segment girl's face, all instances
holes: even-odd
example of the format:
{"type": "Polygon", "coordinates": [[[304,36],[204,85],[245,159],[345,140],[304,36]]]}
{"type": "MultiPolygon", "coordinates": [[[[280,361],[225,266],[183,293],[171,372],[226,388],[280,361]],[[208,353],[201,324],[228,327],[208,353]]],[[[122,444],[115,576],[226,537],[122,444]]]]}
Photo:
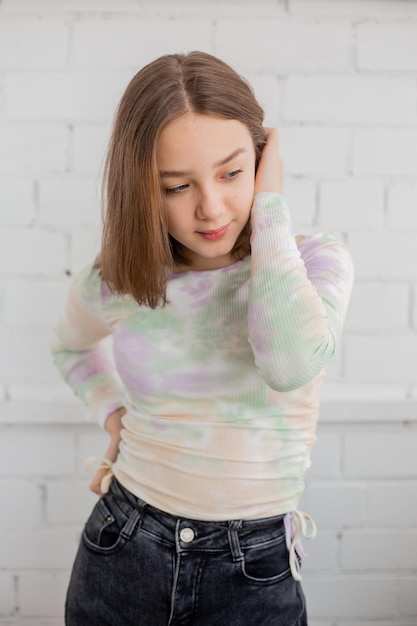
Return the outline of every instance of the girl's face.
{"type": "Polygon", "coordinates": [[[255,162],[255,151],[252,138],[247,127],[241,122],[212,116],[188,113],[167,124],[160,136],[157,146],[157,164],[163,189],[164,201],[170,235],[183,246],[182,252],[190,262],[190,266],[178,267],[177,270],[211,270],[226,266],[234,262],[231,252],[239,235],[249,219],[254,194],[255,162]]]}

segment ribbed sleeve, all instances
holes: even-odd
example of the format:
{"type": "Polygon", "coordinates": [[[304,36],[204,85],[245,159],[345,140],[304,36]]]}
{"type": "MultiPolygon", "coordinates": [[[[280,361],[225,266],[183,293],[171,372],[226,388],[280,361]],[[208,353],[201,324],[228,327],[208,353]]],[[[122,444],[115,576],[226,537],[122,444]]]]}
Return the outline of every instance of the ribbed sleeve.
{"type": "Polygon", "coordinates": [[[52,334],[52,353],[54,362],[64,379],[78,396],[87,404],[93,416],[103,425],[106,418],[111,412],[124,405],[123,391],[112,359],[102,340],[111,333],[111,328],[105,321],[101,307],[101,280],[98,272],[89,266],[78,274],[69,291],[64,311],[52,334]]]}
{"type": "Polygon", "coordinates": [[[346,246],[329,236],[320,235],[298,240],[292,235],[289,212],[281,195],[262,192],[256,196],[252,212],[252,264],[248,311],[249,338],[258,371],[270,387],[278,391],[287,391],[300,387],[313,379],[326,365],[335,352],[341,333],[352,285],[353,270],[351,256],[346,246]]]}

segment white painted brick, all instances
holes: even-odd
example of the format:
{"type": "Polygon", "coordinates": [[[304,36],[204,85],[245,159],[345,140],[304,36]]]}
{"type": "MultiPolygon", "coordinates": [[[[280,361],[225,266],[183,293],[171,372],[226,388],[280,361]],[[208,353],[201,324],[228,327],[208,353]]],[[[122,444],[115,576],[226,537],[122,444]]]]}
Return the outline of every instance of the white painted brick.
{"type": "Polygon", "coordinates": [[[72,167],[75,172],[85,172],[94,174],[96,176],[102,169],[104,161],[106,149],[110,134],[110,129],[109,125],[97,126],[89,126],[75,125],[73,133],[72,144],[72,167]]]}
{"type": "Polygon", "coordinates": [[[308,482],[310,483],[313,479],[318,477],[323,478],[328,478],[337,476],[340,472],[340,461],[341,441],[338,435],[330,433],[324,433],[319,431],[317,441],[312,449],[311,460],[312,465],[308,471],[308,482]]]}
{"type": "Polygon", "coordinates": [[[172,21],[163,18],[155,19],[125,19],[100,20],[94,19],[85,19],[74,24],[73,45],[71,57],[71,62],[78,66],[119,67],[130,67],[136,70],[161,55],[198,49],[206,52],[211,52],[211,20],[190,20],[184,19],[172,21]]]}
{"type": "Polygon", "coordinates": [[[16,604],[14,587],[15,587],[13,576],[9,574],[0,574],[0,617],[12,615],[15,609],[16,604]]]}
{"type": "MultiPolygon", "coordinates": [[[[10,401],[6,405],[13,410],[5,411],[0,410],[0,421],[7,421],[9,412],[14,412],[10,423],[29,423],[60,422],[72,423],[75,421],[74,414],[74,408],[67,405],[73,405],[80,410],[80,400],[74,395],[72,391],[67,385],[47,383],[37,383],[25,382],[23,383],[13,382],[8,384],[7,388],[10,401]],[[32,407],[32,411],[28,412],[26,402],[32,407]],[[49,406],[53,404],[58,405],[53,409],[49,406]],[[48,409],[48,411],[45,410],[45,404],[48,409]]],[[[5,406],[0,403],[0,407],[5,406]]]]}
{"type": "Polygon", "coordinates": [[[109,11],[113,13],[126,11],[131,12],[136,10],[140,7],[135,0],[59,0],[59,3],[55,0],[36,0],[36,4],[33,0],[2,0],[2,8],[4,12],[19,13],[69,13],[96,12],[101,13],[109,11]]]}
{"type": "Polygon", "coordinates": [[[276,127],[279,125],[281,104],[280,97],[280,90],[278,80],[275,76],[269,75],[264,75],[250,74],[245,77],[252,87],[259,103],[264,110],[265,116],[264,125],[268,127],[276,127]]]}
{"type": "Polygon", "coordinates": [[[322,122],[367,123],[374,124],[397,123],[407,124],[416,122],[415,93],[415,81],[410,78],[391,78],[368,76],[289,76],[285,85],[285,94],[283,111],[284,119],[291,121],[322,122]]]}
{"type": "Polygon", "coordinates": [[[312,128],[308,127],[299,128],[295,127],[291,128],[285,127],[280,130],[280,151],[284,162],[285,170],[288,174],[299,175],[323,175],[327,177],[343,175],[345,173],[347,157],[347,131],[339,129],[312,128]]]}
{"type": "Polygon", "coordinates": [[[403,329],[408,326],[409,286],[404,284],[388,283],[363,283],[357,282],[353,290],[346,322],[346,327],[350,330],[373,331],[403,329]]]}
{"type": "Polygon", "coordinates": [[[63,568],[67,569],[71,566],[75,552],[75,543],[73,531],[44,529],[46,530],[20,531],[9,531],[0,535],[0,567],[8,569],[46,569],[63,568]]]}
{"type": "Polygon", "coordinates": [[[348,530],[343,532],[341,547],[341,563],[344,571],[357,571],[366,570],[370,571],[391,570],[411,570],[417,568],[417,530],[388,531],[375,529],[367,530],[348,530]]]}
{"type": "Polygon", "coordinates": [[[236,19],[236,5],[239,9],[239,17],[254,17],[259,18],[259,14],[265,17],[280,17],[288,12],[285,0],[260,0],[255,4],[250,0],[214,0],[210,3],[205,0],[198,0],[195,2],[188,0],[179,0],[173,5],[170,1],[162,0],[158,7],[150,0],[146,0],[148,12],[152,15],[152,8],[156,14],[179,17],[192,15],[209,16],[213,19],[223,16],[231,17],[236,19]],[[175,11],[172,10],[175,5],[175,11]]]}
{"type": "Polygon", "coordinates": [[[92,426],[92,432],[85,432],[79,435],[78,439],[77,454],[77,458],[76,462],[77,466],[77,471],[84,479],[88,481],[91,475],[85,470],[85,462],[88,457],[92,456],[96,456],[100,457],[104,455],[109,443],[109,435],[97,425],[92,426]]]}
{"type": "Polygon", "coordinates": [[[8,179],[0,179],[0,224],[7,226],[27,226],[34,222],[35,215],[35,205],[33,195],[33,185],[30,180],[22,179],[8,179]]]}
{"type": "Polygon", "coordinates": [[[5,119],[5,97],[4,80],[4,76],[0,76],[0,121],[2,124],[5,119]]]}
{"type": "Polygon", "coordinates": [[[12,172],[26,173],[43,171],[54,172],[64,172],[66,165],[66,153],[68,137],[68,131],[62,127],[23,125],[11,126],[0,126],[0,144],[3,148],[0,152],[0,169],[2,175],[12,172]]]}
{"type": "Polygon", "coordinates": [[[393,230],[417,230],[417,185],[406,184],[402,183],[396,183],[389,188],[388,199],[388,227],[393,230]]]}
{"type": "MultiPolygon", "coordinates": [[[[406,0],[362,0],[358,1],[346,0],[306,0],[289,0],[289,9],[291,14],[309,16],[316,18],[318,16],[338,16],[342,18],[351,17],[373,17],[381,20],[393,17],[417,17],[417,6],[413,3],[406,0]]],[[[362,624],[354,626],[364,626],[362,624]]]]}
{"type": "Polygon", "coordinates": [[[61,179],[40,179],[39,188],[40,223],[55,226],[68,226],[93,225],[97,227],[101,226],[100,203],[98,181],[92,178],[70,178],[61,179]]]}
{"type": "Polygon", "coordinates": [[[353,138],[353,173],[358,174],[389,176],[411,176],[415,177],[417,169],[417,129],[363,129],[355,131],[353,138]]]}
{"type": "Polygon", "coordinates": [[[366,518],[366,488],[361,484],[335,482],[323,483],[314,482],[310,484],[303,499],[303,505],[305,509],[313,518],[319,528],[330,528],[348,525],[362,524],[366,518]]]}
{"type": "Polygon", "coordinates": [[[359,68],[375,70],[381,69],[395,71],[417,71],[417,46],[416,27],[415,23],[391,23],[370,23],[358,24],[356,28],[358,64],[359,68]]]}
{"type": "Polygon", "coordinates": [[[33,230],[3,229],[0,233],[0,270],[3,274],[6,270],[9,276],[18,276],[22,274],[32,276],[41,275],[46,276],[63,275],[66,269],[67,249],[66,237],[61,233],[33,230]]]}
{"type": "MultiPolygon", "coordinates": [[[[16,617],[18,618],[11,617],[10,620],[3,621],[1,622],[2,626],[61,626],[65,626],[64,622],[64,618],[54,617],[16,617]],[[20,621],[16,621],[17,618],[20,621]]],[[[373,623],[372,626],[376,626],[373,623]]]]}
{"type": "MultiPolygon", "coordinates": [[[[374,620],[395,617],[398,594],[398,578],[373,578],[357,575],[350,577],[331,575],[326,576],[314,574],[303,578],[303,585],[307,598],[310,615],[313,619],[331,617],[340,619],[343,625],[346,619],[358,618],[368,618],[374,620]]],[[[357,625],[357,620],[355,619],[353,624],[357,625]]]]}
{"type": "Polygon", "coordinates": [[[98,497],[89,490],[88,485],[90,478],[86,476],[86,480],[82,482],[78,480],[70,483],[58,482],[52,482],[47,485],[46,518],[47,523],[52,524],[76,524],[80,525],[85,522],[94,505],[98,497]]]}
{"type": "Polygon", "coordinates": [[[304,234],[306,227],[310,227],[314,223],[316,211],[316,186],[314,182],[309,180],[291,177],[286,176],[284,182],[284,195],[290,210],[294,232],[304,234]]]}
{"type": "Polygon", "coordinates": [[[399,612],[401,616],[414,618],[408,623],[412,626],[416,623],[417,611],[417,596],[416,592],[417,586],[417,576],[410,576],[402,578],[399,585],[399,612]]]}
{"type": "Polygon", "coordinates": [[[50,349],[51,330],[41,329],[37,331],[18,331],[8,332],[2,336],[0,334],[0,352],[3,358],[0,362],[0,377],[3,377],[4,382],[20,382],[53,383],[58,384],[62,381],[57,370],[53,364],[50,349]]]}
{"type": "MultiPolygon", "coordinates": [[[[358,412],[356,420],[360,421],[369,420],[369,407],[376,403],[378,412],[372,416],[375,421],[384,421],[383,413],[379,413],[381,401],[386,407],[388,401],[395,401],[399,405],[404,402],[407,396],[404,385],[385,384],[382,386],[378,384],[362,383],[361,382],[355,383],[349,382],[349,384],[326,381],[322,393],[321,412],[320,421],[326,417],[335,419],[334,411],[346,414],[346,410],[348,407],[352,409],[356,406],[363,410],[363,414],[358,412]]],[[[351,422],[354,418],[356,411],[352,410],[347,421],[351,422]]],[[[393,421],[395,415],[390,415],[388,421],[393,421]]]]}
{"type": "Polygon", "coordinates": [[[93,262],[97,255],[100,249],[101,233],[98,228],[89,228],[85,227],[84,229],[74,229],[71,234],[71,269],[74,275],[75,274],[87,265],[93,262]]]}
{"type": "Polygon", "coordinates": [[[319,222],[322,228],[331,230],[336,229],[344,231],[349,230],[377,230],[382,226],[383,218],[383,189],[381,184],[376,182],[354,181],[335,181],[323,182],[320,187],[319,212],[319,222]]]}
{"type": "Polygon", "coordinates": [[[325,369],[326,375],[326,381],[334,382],[339,381],[343,378],[344,374],[344,340],[342,340],[337,349],[335,354],[325,369]]]}
{"type": "Polygon", "coordinates": [[[50,431],[45,429],[9,429],[2,427],[0,443],[0,472],[2,476],[11,475],[27,477],[50,475],[59,477],[72,472],[74,468],[74,438],[71,433],[50,431]]]}
{"type": "Polygon", "coordinates": [[[6,115],[9,120],[70,121],[77,121],[90,120],[95,122],[111,120],[124,90],[133,74],[127,71],[109,72],[75,72],[71,71],[61,72],[21,72],[8,75],[5,82],[6,98],[6,115]]]}
{"type": "Polygon", "coordinates": [[[37,282],[24,280],[17,282],[7,282],[4,287],[5,299],[5,312],[4,317],[6,326],[13,329],[20,328],[46,328],[51,329],[52,325],[56,323],[59,317],[62,312],[68,289],[68,281],[53,281],[37,282]]]}
{"type": "MultiPolygon", "coordinates": [[[[42,425],[52,426],[74,426],[78,428],[87,424],[93,419],[88,410],[74,394],[70,401],[64,397],[59,398],[57,391],[49,397],[45,390],[42,400],[35,396],[36,388],[43,389],[51,389],[53,385],[32,385],[28,384],[27,387],[34,387],[35,391],[29,390],[26,395],[22,391],[20,399],[9,399],[0,403],[0,423],[8,425],[34,425],[38,427],[42,425]]],[[[70,392],[68,387],[60,381],[54,385],[55,390],[61,389],[70,392]]],[[[8,385],[8,390],[11,397],[13,393],[19,393],[14,389],[19,385],[8,385]]]]}
{"type": "Polygon", "coordinates": [[[69,576],[57,575],[41,575],[43,574],[31,575],[24,574],[19,577],[20,614],[22,617],[29,616],[39,616],[48,617],[63,616],[65,603],[65,598],[69,580],[69,576]]]}
{"type": "Polygon", "coordinates": [[[347,336],[346,341],[346,375],[348,380],[354,382],[386,383],[390,384],[394,383],[413,384],[415,380],[415,372],[417,348],[417,335],[407,334],[395,336],[347,336]]]}
{"type": "Polygon", "coordinates": [[[417,329],[417,283],[415,283],[413,287],[413,307],[412,311],[413,317],[413,321],[412,321],[414,329],[417,329]]]}
{"type": "Polygon", "coordinates": [[[5,292],[4,285],[0,285],[0,326],[2,327],[4,326],[5,310],[4,312],[5,306],[5,292]]]}
{"type": "MultiPolygon", "coordinates": [[[[52,13],[85,13],[89,15],[96,14],[100,15],[109,13],[116,14],[135,14],[147,16],[152,15],[172,16],[177,19],[182,16],[199,15],[214,15],[218,13],[236,17],[236,0],[214,0],[208,4],[205,0],[192,1],[188,0],[179,0],[174,4],[168,0],[146,0],[139,3],[135,0],[59,0],[58,4],[56,0],[36,0],[36,9],[52,13]]],[[[286,12],[285,0],[258,0],[255,7],[250,0],[239,0],[239,15],[276,15],[286,12]]],[[[33,0],[3,0],[3,10],[15,13],[33,12],[33,0]]]]}
{"type": "Polygon", "coordinates": [[[345,384],[345,401],[342,394],[337,400],[330,401],[326,398],[322,404],[320,419],[323,424],[355,425],[364,424],[394,424],[415,423],[417,419],[417,403],[409,397],[409,389],[405,384],[402,390],[402,395],[398,397],[399,389],[391,385],[387,385],[387,392],[384,385],[379,385],[380,393],[369,397],[350,397],[350,390],[356,392],[359,385],[345,384]]]}
{"type": "Polygon", "coordinates": [[[391,526],[402,527],[406,526],[413,527],[417,527],[417,501],[416,497],[417,489],[417,482],[413,481],[392,481],[384,482],[368,483],[368,521],[370,525],[384,527],[391,526]],[[388,508],[387,502],[391,503],[388,508]]]}
{"type": "Polygon", "coordinates": [[[0,67],[4,68],[25,67],[55,67],[64,65],[66,61],[66,53],[68,38],[68,22],[64,19],[47,19],[43,16],[39,15],[31,19],[25,18],[7,17],[3,15],[0,21],[0,67]]]}
{"type": "Polygon", "coordinates": [[[350,433],[346,434],[344,444],[344,471],[348,477],[365,477],[383,479],[406,478],[417,477],[417,457],[415,453],[417,444],[417,434],[404,428],[402,432],[372,432],[350,433]]]}
{"type": "Polygon", "coordinates": [[[416,233],[395,233],[391,232],[369,233],[353,233],[349,234],[349,247],[353,257],[355,266],[355,274],[357,279],[372,279],[397,280],[415,279],[417,263],[416,233]]]}
{"type": "MultiPolygon", "coordinates": [[[[403,619],[395,616],[394,620],[390,620],[388,621],[384,620],[380,621],[381,620],[376,621],[372,619],[364,621],[363,620],[347,621],[343,620],[343,621],[332,622],[323,626],[415,626],[415,618],[413,621],[409,621],[407,618],[403,619]]],[[[403,584],[403,580],[401,580],[401,587],[403,584]]],[[[416,584],[415,580],[413,584],[416,584]]]]}
{"type": "Polygon", "coordinates": [[[338,538],[336,532],[326,531],[322,531],[319,529],[316,537],[312,540],[307,540],[303,539],[303,547],[308,557],[302,562],[302,570],[306,572],[315,571],[313,572],[336,571],[337,569],[338,538]]]}
{"type": "Polygon", "coordinates": [[[41,491],[38,485],[25,481],[7,480],[0,480],[0,501],[4,503],[9,503],[9,506],[3,506],[0,518],[0,528],[4,529],[9,528],[17,529],[38,526],[42,520],[41,491]]]}
{"type": "Polygon", "coordinates": [[[222,58],[233,65],[241,72],[252,72],[257,71],[279,73],[287,71],[344,71],[350,67],[350,29],[348,24],[322,22],[305,22],[269,20],[248,20],[244,21],[220,19],[217,23],[215,53],[222,58]]]}

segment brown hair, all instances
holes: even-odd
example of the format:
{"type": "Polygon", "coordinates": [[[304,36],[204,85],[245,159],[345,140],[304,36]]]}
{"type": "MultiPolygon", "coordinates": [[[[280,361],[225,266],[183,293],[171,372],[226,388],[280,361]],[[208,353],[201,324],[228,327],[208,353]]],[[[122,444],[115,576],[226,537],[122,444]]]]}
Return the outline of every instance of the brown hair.
{"type": "MultiPolygon", "coordinates": [[[[163,207],[162,189],[156,164],[156,145],[161,132],[168,122],[189,112],[211,115],[242,121],[248,128],[252,136],[258,163],[265,140],[263,125],[263,111],[257,102],[252,89],[230,66],[213,56],[202,52],[162,56],[141,69],[130,82],[119,104],[104,166],[103,189],[104,224],[101,251],[96,267],[100,268],[102,276],[113,292],[131,295],[137,302],[154,308],[166,302],[166,280],[175,262],[186,263],[178,244],[168,233],[163,207]]],[[[239,236],[232,251],[235,258],[241,258],[250,252],[250,227],[249,222],[239,236]]]]}

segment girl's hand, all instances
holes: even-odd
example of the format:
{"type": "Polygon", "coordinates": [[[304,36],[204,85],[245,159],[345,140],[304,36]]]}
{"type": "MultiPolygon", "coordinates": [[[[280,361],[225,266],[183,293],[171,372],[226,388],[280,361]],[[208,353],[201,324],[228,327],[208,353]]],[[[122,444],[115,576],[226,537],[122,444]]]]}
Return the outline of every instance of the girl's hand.
{"type": "Polygon", "coordinates": [[[109,415],[105,423],[105,428],[110,435],[111,439],[110,443],[105,453],[104,458],[111,462],[107,467],[105,464],[101,463],[94,476],[89,486],[90,490],[98,495],[103,495],[102,482],[105,476],[111,472],[111,468],[110,464],[114,462],[117,458],[121,436],[122,424],[121,420],[126,411],[124,408],[120,408],[109,415]]]}
{"type": "Polygon", "coordinates": [[[255,179],[255,193],[266,192],[272,192],[282,194],[283,188],[283,162],[279,153],[279,137],[278,130],[273,128],[265,128],[267,141],[262,151],[255,179]]]}

